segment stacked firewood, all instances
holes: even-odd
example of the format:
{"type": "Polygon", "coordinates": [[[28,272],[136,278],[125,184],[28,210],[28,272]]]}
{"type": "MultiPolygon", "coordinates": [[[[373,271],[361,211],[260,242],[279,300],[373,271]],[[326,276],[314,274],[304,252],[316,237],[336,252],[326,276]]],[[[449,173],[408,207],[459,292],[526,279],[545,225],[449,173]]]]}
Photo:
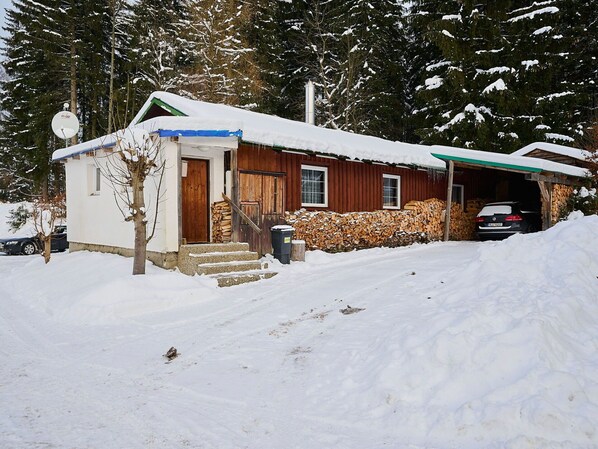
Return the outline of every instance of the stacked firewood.
{"type": "MultiPolygon", "coordinates": [[[[442,239],[444,231],[445,202],[437,199],[431,199],[424,201],[413,201],[406,204],[403,210],[385,210],[370,212],[355,212],[343,214],[326,211],[309,212],[304,209],[291,213],[286,213],[286,222],[295,228],[295,238],[305,240],[307,249],[319,249],[327,251],[345,251],[382,246],[396,247],[418,242],[425,242],[442,239]]],[[[472,203],[471,208],[465,213],[458,204],[454,203],[451,209],[451,220],[450,239],[455,240],[463,240],[475,238],[475,216],[480,209],[475,208],[478,203],[472,203]]],[[[481,199],[479,204],[484,204],[481,199]]]]}
{"type": "Polygon", "coordinates": [[[572,194],[574,189],[573,187],[559,184],[553,184],[552,198],[551,209],[552,223],[556,223],[563,213],[566,206],[568,200],[572,194]]]}
{"type": "Polygon", "coordinates": [[[212,241],[215,243],[227,243],[231,241],[232,225],[232,213],[230,205],[224,201],[213,203],[211,207],[212,217],[212,241]]]}

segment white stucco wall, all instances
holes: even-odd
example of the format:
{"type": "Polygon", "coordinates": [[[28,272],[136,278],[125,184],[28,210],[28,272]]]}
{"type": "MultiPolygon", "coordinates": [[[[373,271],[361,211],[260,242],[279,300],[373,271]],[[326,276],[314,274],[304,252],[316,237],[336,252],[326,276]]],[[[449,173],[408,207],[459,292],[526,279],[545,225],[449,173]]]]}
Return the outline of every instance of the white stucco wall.
{"type": "MultiPolygon", "coordinates": [[[[67,208],[69,231],[69,241],[83,243],[130,248],[134,247],[134,236],[133,223],[125,221],[115,202],[112,185],[102,176],[99,195],[93,194],[93,179],[89,167],[98,164],[105,165],[108,157],[115,157],[112,153],[98,151],[96,157],[88,155],[81,155],[80,159],[69,158],[66,163],[67,208]]],[[[236,141],[230,139],[182,138],[177,142],[169,138],[161,138],[166,167],[160,197],[155,235],[148,245],[148,251],[167,252],[178,251],[179,246],[180,182],[180,157],[209,160],[210,192],[210,203],[221,201],[224,190],[224,151],[229,148],[236,148],[236,141]]],[[[157,191],[155,182],[148,180],[145,187],[146,201],[149,223],[148,232],[153,221],[157,191]]]]}
{"type": "MultiPolygon", "coordinates": [[[[93,172],[89,167],[99,165],[104,168],[108,158],[116,157],[111,153],[98,151],[95,157],[88,155],[81,155],[80,159],[68,159],[66,163],[66,172],[68,231],[69,241],[75,242],[131,248],[134,246],[134,237],[133,222],[125,222],[114,198],[114,186],[105,178],[101,176],[101,187],[98,195],[93,192],[93,172]]],[[[178,251],[178,222],[177,189],[178,169],[177,144],[163,138],[163,152],[166,164],[157,218],[156,231],[148,246],[148,250],[160,252],[178,251]]],[[[157,180],[146,180],[145,189],[146,206],[148,219],[148,231],[152,224],[156,208],[157,180]]]]}

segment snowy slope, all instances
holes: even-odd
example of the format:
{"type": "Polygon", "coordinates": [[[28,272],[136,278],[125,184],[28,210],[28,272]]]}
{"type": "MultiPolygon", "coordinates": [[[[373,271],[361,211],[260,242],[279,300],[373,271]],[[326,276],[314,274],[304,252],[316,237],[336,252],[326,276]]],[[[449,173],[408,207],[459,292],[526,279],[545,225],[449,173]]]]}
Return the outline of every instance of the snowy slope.
{"type": "Polygon", "coordinates": [[[502,242],[433,244],[393,249],[377,249],[339,254],[309,253],[307,262],[279,268],[281,274],[269,280],[222,290],[200,277],[192,278],[151,267],[145,277],[130,277],[131,260],[111,255],[80,253],[57,255],[47,267],[40,257],[0,257],[0,337],[3,362],[0,366],[0,447],[15,448],[306,448],[411,448],[572,448],[597,448],[598,384],[598,246],[598,216],[558,224],[546,233],[514,237],[502,242]],[[168,365],[160,355],[174,345],[182,354],[168,365]],[[347,315],[338,312],[349,305],[364,311],[347,315]]]}

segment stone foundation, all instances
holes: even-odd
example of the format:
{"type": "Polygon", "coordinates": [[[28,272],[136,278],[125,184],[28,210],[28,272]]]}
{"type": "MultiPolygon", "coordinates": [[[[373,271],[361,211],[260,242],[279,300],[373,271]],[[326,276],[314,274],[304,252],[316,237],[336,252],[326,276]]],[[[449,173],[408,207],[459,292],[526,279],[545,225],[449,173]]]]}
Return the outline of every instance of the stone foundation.
{"type": "MultiPolygon", "coordinates": [[[[90,251],[115,254],[127,257],[133,257],[134,253],[134,249],[103,245],[74,242],[69,242],[69,252],[86,251],[84,250],[90,251]]],[[[163,253],[151,251],[147,251],[147,259],[151,261],[154,265],[167,269],[173,269],[177,266],[178,258],[177,252],[173,252],[163,253]]]]}

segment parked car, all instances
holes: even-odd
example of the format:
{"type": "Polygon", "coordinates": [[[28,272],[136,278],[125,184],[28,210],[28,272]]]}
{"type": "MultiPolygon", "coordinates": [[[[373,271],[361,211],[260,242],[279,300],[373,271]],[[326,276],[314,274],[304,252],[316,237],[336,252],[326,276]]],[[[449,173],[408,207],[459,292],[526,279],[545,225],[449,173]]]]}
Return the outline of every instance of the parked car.
{"type": "MultiPolygon", "coordinates": [[[[43,242],[36,236],[29,237],[19,237],[3,239],[0,239],[0,251],[12,255],[20,254],[31,255],[40,252],[43,248],[43,242]]],[[[61,252],[65,251],[68,247],[67,232],[67,227],[63,225],[55,226],[51,241],[51,250],[61,252]]]]}
{"type": "Polygon", "coordinates": [[[521,203],[514,201],[508,201],[506,202],[498,202],[486,204],[479,213],[476,218],[476,228],[477,234],[480,240],[497,240],[506,238],[514,234],[534,232],[541,229],[541,217],[540,213],[536,211],[522,210],[521,203]]]}

